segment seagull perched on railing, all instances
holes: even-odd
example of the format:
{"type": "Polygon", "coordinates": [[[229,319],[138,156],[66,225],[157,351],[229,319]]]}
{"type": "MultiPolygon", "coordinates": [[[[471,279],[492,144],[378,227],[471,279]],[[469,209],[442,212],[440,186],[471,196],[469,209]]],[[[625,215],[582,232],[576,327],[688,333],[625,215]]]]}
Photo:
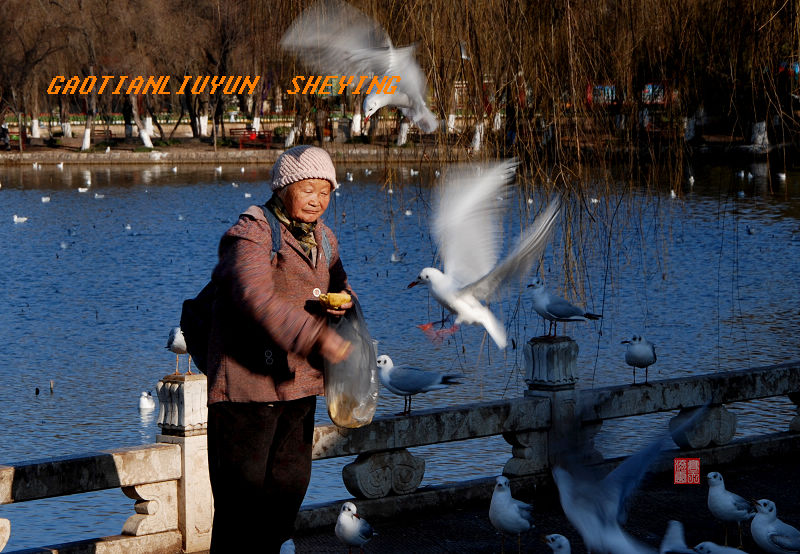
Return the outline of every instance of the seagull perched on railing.
{"type": "Polygon", "coordinates": [[[535,311],[542,317],[550,322],[550,327],[548,331],[548,336],[554,335],[557,330],[557,323],[562,322],[595,320],[600,319],[602,315],[594,314],[586,311],[570,303],[566,300],[550,293],[545,290],[544,286],[544,282],[542,278],[536,277],[528,287],[533,289],[533,306],[535,311]]]}
{"type": "Polygon", "coordinates": [[[711,472],[706,475],[709,485],[707,504],[712,515],[723,523],[725,535],[725,545],[728,546],[728,533],[727,522],[737,522],[739,535],[739,547],[742,547],[742,522],[750,520],[757,513],[752,504],[740,496],[725,489],[723,476],[718,472],[711,472]]]}
{"type": "Polygon", "coordinates": [[[357,513],[357,509],[354,503],[350,502],[346,502],[342,505],[335,528],[335,534],[344,545],[348,546],[348,552],[352,552],[352,547],[358,547],[362,552],[364,544],[377,534],[366,520],[360,517],[357,513]]]}
{"type": "Polygon", "coordinates": [[[533,507],[529,504],[514,499],[511,494],[509,480],[503,476],[498,476],[496,480],[496,484],[492,495],[489,512],[490,523],[501,533],[502,549],[503,551],[505,534],[516,534],[518,539],[518,551],[521,551],[521,533],[525,532],[534,527],[531,511],[533,507]]]}
{"type": "Polygon", "coordinates": [[[649,366],[653,365],[657,360],[655,349],[655,345],[651,343],[639,335],[635,335],[629,340],[623,340],[620,344],[627,344],[625,358],[625,362],[629,365],[633,367],[633,381],[635,385],[636,368],[644,368],[646,372],[645,384],[647,384],[649,366]]]}
{"type": "Polygon", "coordinates": [[[503,260],[498,262],[501,233],[500,219],[501,209],[495,199],[504,187],[513,180],[517,164],[513,159],[494,164],[463,166],[451,169],[440,185],[438,204],[433,220],[433,233],[438,244],[444,271],[430,267],[425,267],[408,287],[423,283],[427,285],[434,299],[456,316],[455,325],[465,323],[483,326],[500,349],[505,348],[507,341],[505,328],[483,302],[498,296],[502,288],[521,281],[544,250],[552,232],[560,207],[560,198],[556,196],[548,204],[544,210],[522,234],[516,246],[503,260]]]}
{"type": "Polygon", "coordinates": [[[304,62],[323,75],[353,76],[353,82],[349,85],[355,90],[362,76],[375,76],[380,80],[399,77],[391,83],[397,88],[391,93],[374,94],[368,89],[371,79],[362,84],[360,94],[365,94],[364,107],[365,122],[383,105],[398,106],[405,116],[427,133],[434,132],[437,127],[437,119],[426,105],[427,87],[426,79],[414,56],[414,46],[395,48],[385,30],[376,22],[357,9],[340,0],[327,0],[318,2],[304,12],[292,24],[281,40],[281,47],[300,55],[304,62]]]}
{"type": "Polygon", "coordinates": [[[394,366],[390,356],[382,355],[377,358],[380,381],[389,391],[404,398],[404,408],[402,414],[407,416],[411,412],[411,397],[416,394],[444,389],[453,384],[459,383],[455,380],[463,376],[459,374],[448,374],[431,371],[426,371],[418,368],[394,366]]]}
{"type": "MultiPolygon", "coordinates": [[[[173,327],[170,331],[166,348],[176,353],[176,367],[175,374],[179,374],[179,355],[188,354],[188,351],[184,335],[180,327],[173,327]]],[[[187,374],[193,374],[191,370],[191,355],[189,355],[188,370],[187,374]]]]}

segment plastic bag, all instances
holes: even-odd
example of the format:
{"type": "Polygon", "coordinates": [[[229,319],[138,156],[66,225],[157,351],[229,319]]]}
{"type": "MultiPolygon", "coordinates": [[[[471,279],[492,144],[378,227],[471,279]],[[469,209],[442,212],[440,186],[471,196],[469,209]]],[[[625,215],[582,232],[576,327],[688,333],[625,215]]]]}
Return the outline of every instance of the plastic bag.
{"type": "Polygon", "coordinates": [[[337,364],[331,364],[326,360],[324,364],[325,376],[324,385],[328,414],[333,423],[340,427],[353,428],[363,427],[371,422],[377,407],[379,384],[377,369],[377,341],[372,340],[367,329],[363,314],[357,299],[353,298],[353,307],[342,316],[331,321],[330,326],[344,339],[351,342],[353,347],[350,356],[345,360],[337,364]]]}

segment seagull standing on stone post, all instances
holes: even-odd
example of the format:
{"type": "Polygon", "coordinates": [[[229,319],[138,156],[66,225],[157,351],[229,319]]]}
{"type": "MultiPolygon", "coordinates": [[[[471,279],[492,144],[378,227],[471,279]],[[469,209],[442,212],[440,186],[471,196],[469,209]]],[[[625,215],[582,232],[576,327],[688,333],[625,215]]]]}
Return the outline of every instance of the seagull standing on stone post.
{"type": "Polygon", "coordinates": [[[550,322],[550,326],[547,336],[554,336],[557,332],[557,322],[563,322],[597,320],[603,315],[594,314],[586,311],[570,303],[566,300],[550,293],[545,288],[543,278],[537,277],[527,287],[533,289],[533,306],[535,311],[542,317],[550,322]]]}
{"type": "MultiPolygon", "coordinates": [[[[188,351],[185,338],[180,327],[173,327],[170,331],[166,348],[175,353],[176,355],[176,367],[175,374],[179,374],[179,357],[184,354],[188,354],[188,351]]],[[[191,366],[191,355],[189,355],[188,375],[192,375],[191,366]]]]}

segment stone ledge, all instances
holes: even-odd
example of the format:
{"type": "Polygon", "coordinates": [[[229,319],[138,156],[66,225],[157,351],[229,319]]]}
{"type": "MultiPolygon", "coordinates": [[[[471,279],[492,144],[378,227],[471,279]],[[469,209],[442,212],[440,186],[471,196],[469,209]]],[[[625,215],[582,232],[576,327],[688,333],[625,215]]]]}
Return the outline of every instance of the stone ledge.
{"type": "Polygon", "coordinates": [[[64,543],[50,546],[13,551],[11,554],[174,554],[182,554],[181,535],[179,531],[168,531],[160,533],[136,537],[117,535],[94,539],[64,543]]]}
{"type": "Polygon", "coordinates": [[[548,398],[537,398],[529,397],[418,411],[409,416],[398,416],[377,418],[369,425],[356,429],[347,429],[329,425],[315,427],[313,459],[321,459],[470,439],[501,434],[505,432],[544,429],[550,425],[550,402],[548,398]]]}
{"type": "Polygon", "coordinates": [[[65,457],[26,461],[17,465],[7,466],[0,465],[0,504],[39,499],[107,489],[180,479],[182,475],[180,445],[152,444],[65,457]]]}
{"type": "Polygon", "coordinates": [[[800,361],[785,364],[741,370],[720,372],[651,382],[647,385],[626,385],[579,390],[579,412],[583,421],[607,420],[702,405],[710,400],[713,405],[784,395],[800,390],[800,361]]]}

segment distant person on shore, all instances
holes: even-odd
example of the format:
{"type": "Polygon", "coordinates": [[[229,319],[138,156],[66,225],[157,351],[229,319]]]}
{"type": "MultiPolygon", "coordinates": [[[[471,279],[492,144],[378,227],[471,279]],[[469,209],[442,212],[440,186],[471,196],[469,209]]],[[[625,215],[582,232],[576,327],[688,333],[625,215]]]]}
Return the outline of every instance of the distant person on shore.
{"type": "Polygon", "coordinates": [[[289,149],[274,164],[271,185],[273,193],[265,206],[251,206],[223,236],[219,246],[219,261],[211,279],[217,285],[208,358],[208,455],[215,510],[210,552],[279,552],[280,545],[292,536],[295,519],[310,480],[316,396],[323,393],[323,358],[335,364],[348,358],[353,347],[326,324],[328,314],[340,316],[353,305],[351,300],[337,309],[324,309],[316,298],[320,293],[350,291],[333,232],[320,221],[338,184],[332,160],[325,150],[307,144],[289,149]],[[274,231],[281,233],[279,242],[273,237],[274,231]]]}

